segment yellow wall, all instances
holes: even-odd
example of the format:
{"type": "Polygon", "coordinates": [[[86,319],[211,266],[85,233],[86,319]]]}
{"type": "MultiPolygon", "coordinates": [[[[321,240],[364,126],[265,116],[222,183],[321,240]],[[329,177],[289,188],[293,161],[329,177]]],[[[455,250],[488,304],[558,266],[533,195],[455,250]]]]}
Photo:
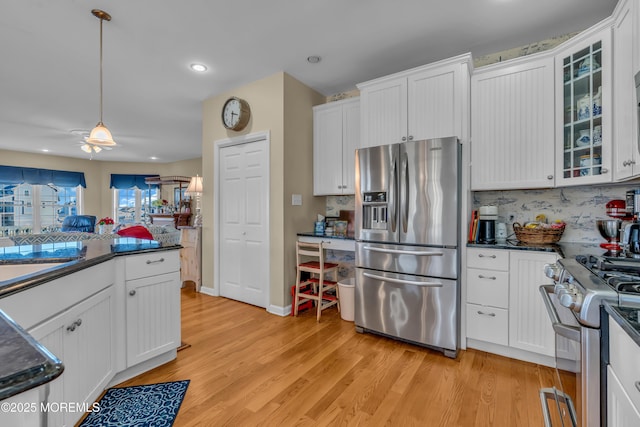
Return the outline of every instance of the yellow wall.
{"type": "MultiPolygon", "coordinates": [[[[0,164],[8,166],[29,167],[84,172],[87,185],[86,191],[84,191],[84,213],[102,217],[112,215],[111,198],[111,191],[109,191],[110,173],[147,174],[195,176],[202,173],[202,158],[170,163],[150,163],[114,162],[82,159],[42,154],[28,153],[5,150],[0,150],[0,164]]],[[[172,189],[163,189],[162,194],[170,194],[173,201],[172,189]]]]}
{"type": "Polygon", "coordinates": [[[286,74],[281,72],[206,100],[203,104],[203,178],[204,192],[202,198],[203,232],[202,263],[203,287],[213,288],[215,260],[213,228],[214,224],[214,196],[213,192],[215,173],[214,145],[216,141],[259,132],[270,132],[270,204],[269,208],[270,224],[270,305],[282,307],[289,303],[288,290],[294,279],[295,270],[291,271],[295,256],[295,232],[310,230],[316,211],[323,212],[324,199],[312,197],[312,171],[311,166],[313,149],[312,120],[312,106],[324,102],[324,97],[286,74]],[[238,96],[250,103],[251,119],[244,130],[237,132],[226,130],[221,122],[221,110],[224,103],[231,96],[238,96]],[[303,195],[303,206],[291,207],[291,191],[303,195]],[[301,217],[309,217],[309,223],[301,221],[301,217]],[[288,180],[299,181],[293,183],[288,180]]]}

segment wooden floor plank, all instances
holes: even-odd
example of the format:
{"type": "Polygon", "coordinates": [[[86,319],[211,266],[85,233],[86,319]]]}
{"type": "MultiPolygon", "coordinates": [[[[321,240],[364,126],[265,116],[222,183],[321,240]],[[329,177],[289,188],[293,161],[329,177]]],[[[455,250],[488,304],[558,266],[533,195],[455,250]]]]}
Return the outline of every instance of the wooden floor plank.
{"type": "Polygon", "coordinates": [[[356,334],[353,322],[344,322],[334,308],[323,311],[320,324],[313,313],[306,310],[297,317],[279,317],[268,313],[263,309],[227,299],[197,293],[190,287],[182,291],[182,340],[191,346],[179,352],[176,360],[121,384],[126,386],[187,379],[191,382],[175,423],[175,427],[188,426],[404,426],[539,426],[543,424],[538,395],[539,389],[550,385],[554,371],[549,368],[473,350],[461,351],[454,361],[440,352],[370,334],[356,334]]]}

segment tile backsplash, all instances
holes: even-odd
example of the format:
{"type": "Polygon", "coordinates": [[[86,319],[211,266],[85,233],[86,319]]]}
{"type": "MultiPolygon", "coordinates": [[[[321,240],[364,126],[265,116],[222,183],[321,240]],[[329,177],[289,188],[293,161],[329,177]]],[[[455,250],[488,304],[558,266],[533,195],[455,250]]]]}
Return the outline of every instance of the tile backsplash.
{"type": "Polygon", "coordinates": [[[558,219],[564,220],[567,224],[561,241],[568,242],[604,242],[596,227],[596,219],[606,219],[606,202],[615,199],[625,199],[627,190],[639,188],[640,184],[632,185],[593,186],[585,186],[538,190],[483,191],[473,193],[473,208],[477,209],[482,205],[498,205],[499,221],[507,223],[508,233],[513,234],[513,222],[524,223],[535,219],[536,215],[543,214],[551,221],[558,219]]]}

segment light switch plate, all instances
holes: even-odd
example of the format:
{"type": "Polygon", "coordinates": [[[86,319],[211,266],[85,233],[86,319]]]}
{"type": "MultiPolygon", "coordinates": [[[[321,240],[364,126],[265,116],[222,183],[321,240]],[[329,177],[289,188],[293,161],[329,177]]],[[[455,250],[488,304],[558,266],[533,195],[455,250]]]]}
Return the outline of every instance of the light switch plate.
{"type": "Polygon", "coordinates": [[[302,195],[300,194],[292,194],[292,200],[291,202],[293,206],[301,206],[302,204],[302,195]]]}

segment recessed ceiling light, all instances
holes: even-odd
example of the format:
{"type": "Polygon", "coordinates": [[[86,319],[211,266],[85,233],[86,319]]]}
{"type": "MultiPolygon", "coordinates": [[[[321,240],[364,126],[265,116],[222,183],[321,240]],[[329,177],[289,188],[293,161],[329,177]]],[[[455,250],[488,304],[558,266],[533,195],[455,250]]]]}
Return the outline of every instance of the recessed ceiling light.
{"type": "Polygon", "coordinates": [[[193,71],[200,72],[204,72],[208,69],[207,68],[205,65],[197,63],[194,63],[190,65],[190,67],[193,71]]]}
{"type": "Polygon", "coordinates": [[[49,149],[43,149],[40,151],[45,152],[49,152],[49,149]]]}
{"type": "Polygon", "coordinates": [[[308,62],[313,64],[318,63],[321,61],[321,57],[316,55],[314,55],[307,57],[307,59],[308,62]]]}
{"type": "Polygon", "coordinates": [[[157,160],[158,158],[154,156],[151,156],[150,159],[153,160],[157,160]]]}

